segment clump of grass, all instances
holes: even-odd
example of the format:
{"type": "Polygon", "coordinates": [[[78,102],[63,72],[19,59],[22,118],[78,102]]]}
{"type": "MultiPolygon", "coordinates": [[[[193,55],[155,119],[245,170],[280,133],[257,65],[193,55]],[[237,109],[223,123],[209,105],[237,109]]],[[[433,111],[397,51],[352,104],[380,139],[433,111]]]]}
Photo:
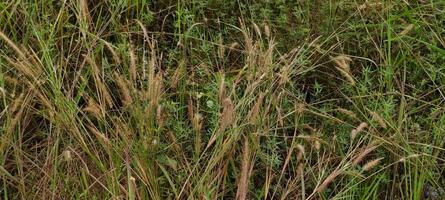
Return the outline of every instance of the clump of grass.
{"type": "Polygon", "coordinates": [[[438,1],[335,1],[325,4],[318,0],[312,3],[301,1],[129,1],[118,3],[111,1],[25,1],[0,1],[0,199],[301,199],[406,199],[439,198],[444,195],[443,168],[445,118],[443,114],[444,56],[444,4],[438,1]]]}

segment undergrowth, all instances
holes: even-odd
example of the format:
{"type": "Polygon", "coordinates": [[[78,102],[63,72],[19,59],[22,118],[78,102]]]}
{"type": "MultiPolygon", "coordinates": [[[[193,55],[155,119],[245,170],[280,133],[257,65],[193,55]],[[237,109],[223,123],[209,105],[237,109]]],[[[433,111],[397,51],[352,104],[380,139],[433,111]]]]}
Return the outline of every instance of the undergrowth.
{"type": "Polygon", "coordinates": [[[442,199],[445,195],[445,114],[445,2],[432,0],[358,1],[286,1],[152,0],[64,0],[58,1],[4,0],[0,5],[0,199],[383,199],[442,199]]]}

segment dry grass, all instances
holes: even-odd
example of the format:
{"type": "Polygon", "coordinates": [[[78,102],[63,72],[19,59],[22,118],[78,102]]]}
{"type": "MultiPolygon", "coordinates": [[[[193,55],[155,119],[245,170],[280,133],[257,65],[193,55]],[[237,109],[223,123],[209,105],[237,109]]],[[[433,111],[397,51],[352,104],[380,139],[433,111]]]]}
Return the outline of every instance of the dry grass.
{"type": "Polygon", "coordinates": [[[130,1],[120,4],[104,1],[24,1],[1,1],[0,9],[0,199],[319,199],[438,199],[445,194],[442,190],[445,120],[443,116],[443,48],[443,3],[422,1],[417,2],[395,1],[335,1],[325,4],[318,0],[312,4],[304,1],[155,1],[130,1]]]}

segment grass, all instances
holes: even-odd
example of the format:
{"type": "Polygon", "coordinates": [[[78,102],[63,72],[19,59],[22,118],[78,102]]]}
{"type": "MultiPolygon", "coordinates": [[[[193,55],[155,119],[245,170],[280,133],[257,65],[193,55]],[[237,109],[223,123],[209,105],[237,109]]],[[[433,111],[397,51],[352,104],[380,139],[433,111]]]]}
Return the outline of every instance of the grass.
{"type": "Polygon", "coordinates": [[[56,1],[8,0],[0,3],[0,199],[363,199],[442,199],[445,195],[445,89],[445,2],[432,0],[414,1],[403,0],[335,1],[257,1],[177,0],[161,1],[139,0],[68,0],[56,1]]]}

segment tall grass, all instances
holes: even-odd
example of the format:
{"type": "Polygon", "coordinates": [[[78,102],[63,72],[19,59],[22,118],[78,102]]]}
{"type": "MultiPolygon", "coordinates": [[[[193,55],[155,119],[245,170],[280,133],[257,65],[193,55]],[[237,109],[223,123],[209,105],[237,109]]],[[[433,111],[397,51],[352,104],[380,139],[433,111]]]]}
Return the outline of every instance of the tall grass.
{"type": "Polygon", "coordinates": [[[294,1],[152,1],[102,0],[50,1],[13,0],[0,2],[0,199],[381,199],[442,199],[445,194],[444,170],[445,132],[444,97],[445,43],[445,4],[440,1],[294,1]]]}

